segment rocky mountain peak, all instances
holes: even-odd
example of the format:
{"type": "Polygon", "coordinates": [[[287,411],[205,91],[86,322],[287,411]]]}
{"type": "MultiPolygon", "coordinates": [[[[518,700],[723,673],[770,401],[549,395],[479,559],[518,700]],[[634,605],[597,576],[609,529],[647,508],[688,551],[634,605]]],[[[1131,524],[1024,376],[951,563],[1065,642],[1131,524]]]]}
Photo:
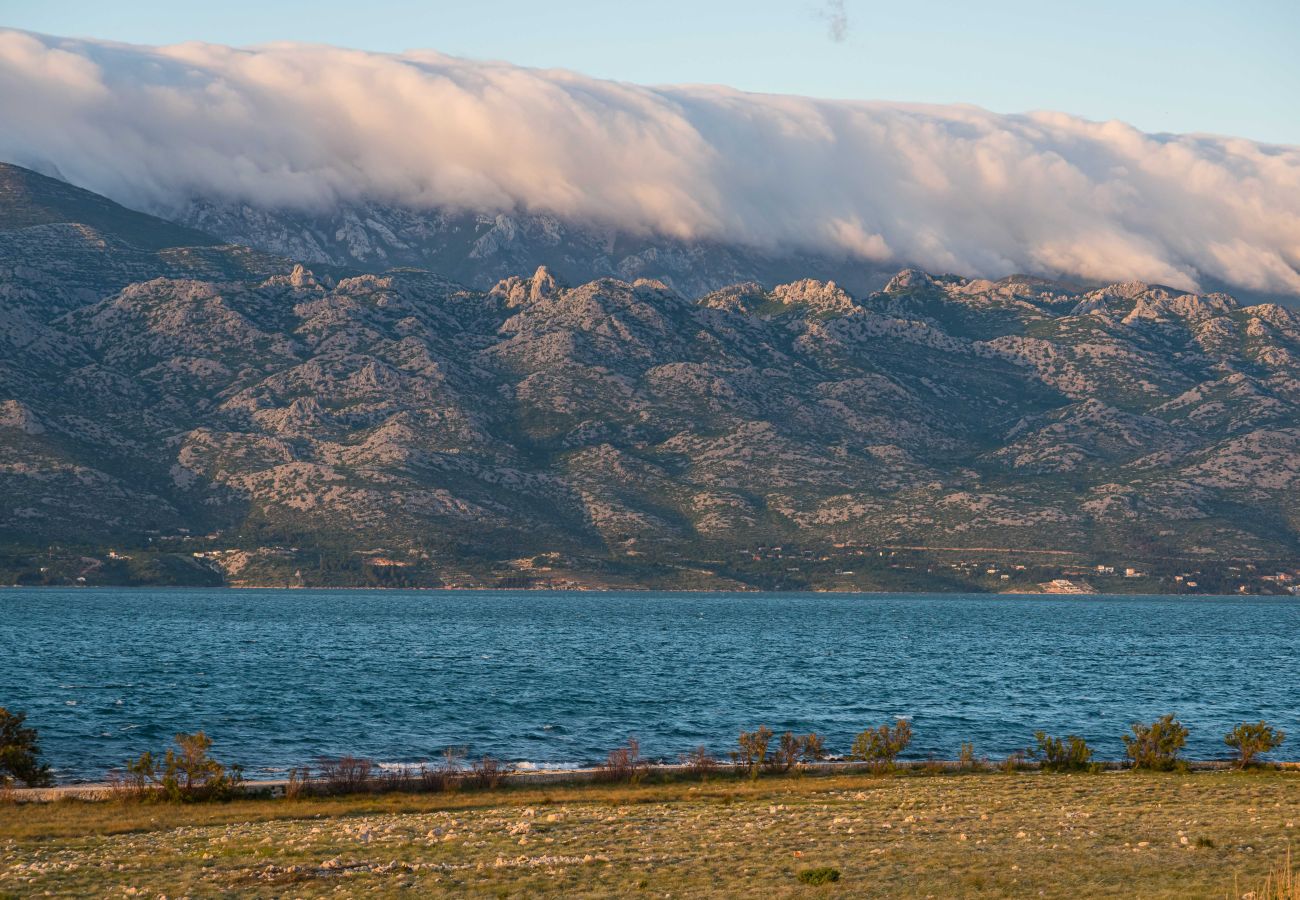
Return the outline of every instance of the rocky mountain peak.
{"type": "Polygon", "coordinates": [[[511,276],[498,282],[490,291],[490,295],[505,300],[507,306],[513,308],[528,304],[532,304],[551,299],[558,295],[563,286],[546,265],[537,268],[531,277],[511,276]]]}
{"type": "Polygon", "coordinates": [[[833,281],[823,282],[809,278],[778,286],[771,292],[773,298],[787,305],[805,306],[816,312],[837,313],[845,313],[859,308],[852,298],[833,281]]]}
{"type": "Polygon", "coordinates": [[[900,271],[889,280],[884,288],[884,293],[894,293],[934,286],[936,282],[933,276],[921,270],[913,268],[908,268],[900,271]]]}

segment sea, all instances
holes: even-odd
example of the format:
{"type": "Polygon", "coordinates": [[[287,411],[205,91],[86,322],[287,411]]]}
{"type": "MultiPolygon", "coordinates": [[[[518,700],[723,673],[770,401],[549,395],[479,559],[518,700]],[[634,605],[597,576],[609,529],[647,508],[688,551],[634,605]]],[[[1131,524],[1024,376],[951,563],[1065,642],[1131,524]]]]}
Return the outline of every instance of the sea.
{"type": "Polygon", "coordinates": [[[908,758],[955,758],[963,741],[993,759],[1033,744],[1035,730],[1086,737],[1101,758],[1119,759],[1128,725],[1173,711],[1190,730],[1188,757],[1210,760],[1228,755],[1222,737],[1237,721],[1266,719],[1293,736],[1276,757],[1300,759],[1300,600],[1267,597],[1035,596],[873,594],[13,588],[0,590],[0,706],[25,712],[59,781],[95,781],[145,750],[160,751],[177,732],[206,731],[220,760],[242,765],[248,778],[270,778],[319,758],[350,754],[388,765],[417,764],[458,746],[527,768],[590,765],[633,736],[650,759],[670,761],[701,744],[724,757],[741,730],[817,731],[831,751],[846,753],[856,732],[902,716],[913,723],[908,758]]]}

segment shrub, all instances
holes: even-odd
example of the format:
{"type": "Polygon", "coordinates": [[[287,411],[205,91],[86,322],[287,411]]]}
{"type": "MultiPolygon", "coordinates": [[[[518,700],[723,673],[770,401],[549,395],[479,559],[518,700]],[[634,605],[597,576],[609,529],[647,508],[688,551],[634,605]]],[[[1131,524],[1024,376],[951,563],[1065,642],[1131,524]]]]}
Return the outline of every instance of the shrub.
{"type": "Polygon", "coordinates": [[[467,754],[467,747],[449,747],[443,750],[441,762],[433,768],[421,767],[420,774],[421,788],[426,791],[435,792],[450,792],[458,789],[464,776],[463,761],[467,754]]]}
{"type": "Polygon", "coordinates": [[[638,783],[647,771],[647,763],[640,757],[638,740],[634,737],[629,737],[625,746],[610,751],[605,762],[600,766],[597,776],[600,781],[638,783]]]}
{"type": "Polygon", "coordinates": [[[301,797],[308,796],[312,793],[312,775],[309,767],[292,767],[288,772],[284,795],[288,799],[297,799],[301,797]]]}
{"type": "Polygon", "coordinates": [[[378,790],[385,792],[409,792],[421,785],[420,770],[413,769],[409,766],[403,765],[380,770],[378,778],[378,790]]]}
{"type": "Polygon", "coordinates": [[[370,778],[375,767],[372,760],[348,755],[337,757],[318,757],[319,779],[325,791],[331,794],[355,794],[371,788],[370,778]]]}
{"type": "Polygon", "coordinates": [[[732,755],[736,765],[749,772],[751,778],[757,778],[762,767],[766,764],[768,748],[773,732],[765,726],[760,726],[755,732],[741,732],[738,738],[738,749],[732,755]]]}
{"type": "Polygon", "coordinates": [[[468,780],[471,785],[480,789],[492,789],[497,787],[508,770],[507,766],[500,761],[489,755],[485,755],[471,763],[471,773],[468,780]]]}
{"type": "Polygon", "coordinates": [[[1024,751],[1020,750],[1016,750],[1009,754],[1004,759],[1001,765],[1003,771],[1009,774],[1017,772],[1025,768],[1026,760],[1026,755],[1024,751]]]}
{"type": "Polygon", "coordinates": [[[40,748],[36,729],[24,727],[25,713],[10,711],[0,706],[0,785],[11,778],[20,780],[30,787],[48,786],[52,781],[49,766],[40,762],[40,748]]]}
{"type": "Polygon", "coordinates": [[[1188,730],[1170,713],[1149,724],[1135,723],[1131,726],[1132,735],[1123,736],[1127,754],[1133,761],[1134,769],[1169,771],[1180,767],[1178,753],[1185,746],[1188,730]]]}
{"type": "Polygon", "coordinates": [[[909,720],[899,718],[893,726],[883,724],[873,729],[867,729],[857,735],[853,743],[850,754],[851,759],[866,761],[874,767],[891,770],[897,757],[910,743],[912,736],[912,729],[909,720]]]}
{"type": "Polygon", "coordinates": [[[1264,720],[1254,723],[1241,723],[1225,736],[1225,744],[1236,751],[1238,768],[1246,768],[1253,764],[1256,756],[1273,751],[1283,743],[1286,736],[1284,732],[1271,726],[1264,720]]]}
{"type": "Polygon", "coordinates": [[[1040,730],[1035,733],[1037,747],[1029,752],[1040,761],[1041,769],[1047,772],[1085,771],[1090,769],[1093,752],[1084,739],[1075,735],[1068,735],[1064,740],[1051,736],[1040,730]]]}
{"type": "Polygon", "coordinates": [[[127,793],[142,796],[155,792],[167,801],[204,801],[228,799],[237,793],[242,783],[242,769],[238,766],[227,766],[210,756],[212,741],[202,730],[191,734],[178,733],[174,738],[175,747],[167,749],[161,761],[148,751],[126,765],[125,776],[114,784],[123,785],[127,793]]]}
{"type": "Polygon", "coordinates": [[[681,764],[689,774],[697,776],[703,779],[715,773],[718,768],[718,761],[703,744],[693,750],[679,757],[681,764]]]}
{"type": "Polygon", "coordinates": [[[823,737],[815,732],[810,732],[801,738],[801,762],[806,764],[820,761],[826,757],[823,737]]]}
{"type": "Polygon", "coordinates": [[[840,881],[841,874],[838,869],[828,866],[801,870],[797,875],[797,879],[804,884],[819,886],[840,881]]]}
{"type": "Polygon", "coordinates": [[[824,743],[822,737],[815,733],[800,736],[788,731],[780,736],[777,748],[767,762],[767,766],[771,771],[784,772],[801,768],[807,763],[816,761],[824,757],[824,743]]]}
{"type": "Polygon", "coordinates": [[[957,761],[959,771],[976,771],[987,767],[987,760],[977,758],[975,754],[973,743],[967,742],[963,742],[960,746],[957,761]]]}

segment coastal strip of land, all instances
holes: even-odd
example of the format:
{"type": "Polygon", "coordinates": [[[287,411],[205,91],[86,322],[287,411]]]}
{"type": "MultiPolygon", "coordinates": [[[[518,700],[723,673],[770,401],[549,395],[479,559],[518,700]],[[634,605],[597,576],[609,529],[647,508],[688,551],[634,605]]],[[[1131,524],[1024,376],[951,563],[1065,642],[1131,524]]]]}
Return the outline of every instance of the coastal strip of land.
{"type": "Polygon", "coordinates": [[[1239,897],[1256,887],[1285,857],[1300,825],[1300,774],[1274,769],[1255,771],[1048,773],[1018,772],[854,774],[769,776],[753,780],[723,776],[630,784],[509,782],[491,791],[235,800],[227,803],[175,804],[120,801],[0,804],[0,898],[39,895],[223,896],[428,895],[531,896],[655,895],[854,896],[1239,897]]]}

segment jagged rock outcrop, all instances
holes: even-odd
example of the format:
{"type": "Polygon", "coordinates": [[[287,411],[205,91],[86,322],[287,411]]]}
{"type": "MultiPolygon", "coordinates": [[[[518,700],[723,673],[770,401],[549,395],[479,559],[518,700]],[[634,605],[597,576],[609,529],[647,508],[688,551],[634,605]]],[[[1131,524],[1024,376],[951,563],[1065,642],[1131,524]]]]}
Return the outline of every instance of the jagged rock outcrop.
{"type": "Polygon", "coordinates": [[[133,249],[102,220],[97,238],[48,220],[0,229],[0,543],[73,542],[113,546],[201,533],[272,566],[251,545],[355,549],[385,547],[388,557],[441,571],[536,558],[600,560],[629,572],[668,571],[697,559],[739,573],[755,547],[785,544],[1019,547],[1144,554],[1150,558],[1290,558],[1300,546],[1300,319],[1287,308],[1134,283],[1083,292],[1039,279],[974,280],[907,270],[876,293],[852,293],[832,283],[803,278],[769,288],[750,280],[694,298],[654,279],[568,281],[541,265],[480,291],[417,269],[347,275],[221,247],[133,249]],[[54,228],[71,241],[44,244],[54,228]]]}

